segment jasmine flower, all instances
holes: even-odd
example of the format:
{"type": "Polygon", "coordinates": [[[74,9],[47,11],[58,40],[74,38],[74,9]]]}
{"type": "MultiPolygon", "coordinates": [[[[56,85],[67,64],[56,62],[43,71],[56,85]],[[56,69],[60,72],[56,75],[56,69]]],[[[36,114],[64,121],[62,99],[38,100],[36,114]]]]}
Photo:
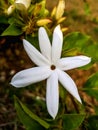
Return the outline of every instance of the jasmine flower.
{"type": "Polygon", "coordinates": [[[81,103],[81,101],[76,85],[72,79],[65,71],[68,70],[83,66],[87,64],[91,61],[91,58],[90,58],[86,56],[77,56],[61,58],[61,54],[63,42],[63,35],[59,25],[54,29],[53,35],[52,46],[51,44],[45,29],[42,27],[39,28],[38,36],[39,40],[40,52],[32,45],[27,41],[24,38],[23,42],[24,48],[28,55],[31,59],[37,66],[37,67],[30,68],[19,72],[12,78],[11,83],[14,86],[18,88],[20,87],[24,87],[37,82],[47,79],[46,88],[46,102],[48,111],[50,115],[54,118],[56,117],[58,111],[59,105],[59,87],[58,89],[59,84],[58,81],[62,84],[67,91],[81,103]]]}

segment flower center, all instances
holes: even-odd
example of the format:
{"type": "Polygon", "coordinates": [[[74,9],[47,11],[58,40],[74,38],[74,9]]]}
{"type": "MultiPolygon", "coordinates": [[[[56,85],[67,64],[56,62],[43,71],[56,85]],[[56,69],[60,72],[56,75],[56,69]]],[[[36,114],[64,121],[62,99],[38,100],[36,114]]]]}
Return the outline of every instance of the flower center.
{"type": "Polygon", "coordinates": [[[56,66],[55,65],[51,65],[50,69],[51,67],[51,70],[55,70],[56,68],[56,66]]]}

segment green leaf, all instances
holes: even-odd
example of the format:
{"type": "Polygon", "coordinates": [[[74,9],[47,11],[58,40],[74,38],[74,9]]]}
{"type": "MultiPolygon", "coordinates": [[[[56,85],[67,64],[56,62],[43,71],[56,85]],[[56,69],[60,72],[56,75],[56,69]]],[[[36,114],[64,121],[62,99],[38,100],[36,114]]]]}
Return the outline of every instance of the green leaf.
{"type": "Polygon", "coordinates": [[[84,86],[83,90],[88,94],[93,97],[95,97],[98,101],[98,72],[96,73],[91,76],[90,77],[86,82],[84,85],[84,86]]]}
{"type": "Polygon", "coordinates": [[[64,50],[69,50],[73,48],[80,48],[78,49],[82,50],[82,48],[86,47],[89,39],[90,39],[90,37],[81,33],[77,32],[74,32],[69,34],[65,37],[64,38],[64,47],[63,45],[64,50]]]}
{"type": "Polygon", "coordinates": [[[98,62],[98,52],[97,47],[98,49],[98,44],[92,44],[88,46],[87,46],[84,48],[83,48],[82,52],[85,54],[89,55],[92,59],[92,62],[98,62]]]}
{"type": "Polygon", "coordinates": [[[63,50],[62,53],[62,57],[69,56],[67,57],[71,56],[74,56],[78,54],[79,50],[78,48],[73,48],[71,49],[70,49],[66,51],[63,50]]]}
{"type": "Polygon", "coordinates": [[[0,23],[4,24],[8,24],[8,18],[4,15],[0,15],[0,23]]]}
{"type": "Polygon", "coordinates": [[[28,130],[34,130],[32,129],[37,130],[44,130],[49,128],[50,127],[48,123],[41,119],[33,113],[22,103],[21,103],[17,97],[15,97],[15,107],[20,120],[26,128],[28,130]]]}
{"type": "Polygon", "coordinates": [[[64,40],[63,51],[62,56],[66,56],[68,55],[70,56],[82,54],[88,56],[92,58],[92,63],[97,62],[98,62],[98,54],[97,47],[98,49],[98,44],[93,41],[90,37],[90,36],[77,32],[75,32],[68,34],[65,38],[64,36],[64,40]]]}
{"type": "Polygon", "coordinates": [[[88,130],[98,130],[98,115],[96,116],[90,116],[88,119],[88,130]]]}
{"type": "Polygon", "coordinates": [[[84,114],[65,114],[63,117],[63,129],[66,130],[74,130],[80,126],[84,120],[85,116],[84,114]]]}
{"type": "Polygon", "coordinates": [[[9,27],[0,35],[3,36],[17,36],[23,33],[21,29],[20,29],[16,26],[14,25],[16,24],[13,24],[9,25],[9,27]]]}

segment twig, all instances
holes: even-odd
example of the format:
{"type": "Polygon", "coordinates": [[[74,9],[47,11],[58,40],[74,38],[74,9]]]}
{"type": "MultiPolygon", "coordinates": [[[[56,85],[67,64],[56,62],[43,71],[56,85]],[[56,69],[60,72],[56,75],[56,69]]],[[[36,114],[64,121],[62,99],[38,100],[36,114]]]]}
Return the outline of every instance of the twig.
{"type": "Polygon", "coordinates": [[[4,123],[0,124],[0,127],[3,127],[9,125],[15,124],[15,122],[6,122],[8,123],[4,123]]]}

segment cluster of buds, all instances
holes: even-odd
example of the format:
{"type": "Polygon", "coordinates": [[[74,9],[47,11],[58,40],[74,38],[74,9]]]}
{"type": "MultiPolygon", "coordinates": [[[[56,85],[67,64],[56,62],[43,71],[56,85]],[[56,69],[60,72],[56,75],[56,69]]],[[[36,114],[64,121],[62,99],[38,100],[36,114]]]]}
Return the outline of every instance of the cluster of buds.
{"type": "Polygon", "coordinates": [[[45,8],[46,4],[46,1],[44,0],[40,1],[42,2],[37,3],[30,8],[29,12],[29,16],[27,17],[29,17],[27,22],[23,28],[22,28],[24,32],[25,30],[26,34],[30,34],[34,35],[37,30],[38,30],[39,26],[43,26],[48,24],[52,21],[49,19],[45,17],[47,17],[49,13],[47,9],[45,8]]]}
{"type": "MultiPolygon", "coordinates": [[[[27,34],[34,35],[37,31],[40,26],[44,26],[47,29],[52,30],[50,31],[54,30],[55,26],[64,22],[66,18],[66,17],[63,16],[65,9],[65,0],[60,0],[58,1],[58,5],[54,7],[52,11],[51,12],[47,9],[46,8],[46,0],[42,0],[41,2],[33,4],[32,5],[31,0],[17,0],[13,1],[12,5],[9,6],[7,10],[7,15],[9,16],[15,12],[15,9],[19,11],[19,16],[21,12],[22,15],[18,18],[23,17],[20,19],[22,19],[20,22],[19,20],[21,20],[17,18],[16,17],[16,13],[15,16],[16,20],[16,24],[22,28],[22,31],[26,33],[27,34]],[[21,23],[21,21],[24,23],[20,25],[18,24],[21,23]]],[[[61,28],[63,32],[67,30],[67,28],[65,27],[63,27],[61,28]]]]}
{"type": "Polygon", "coordinates": [[[57,7],[55,6],[52,11],[51,16],[51,17],[56,18],[54,19],[58,21],[57,22],[58,24],[65,20],[66,18],[67,17],[62,17],[64,13],[65,7],[65,1],[63,0],[59,0],[58,6],[57,7]]]}
{"type": "MultiPolygon", "coordinates": [[[[49,27],[54,27],[59,24],[60,24],[66,20],[66,18],[67,17],[63,16],[65,9],[65,0],[59,0],[58,5],[54,7],[51,13],[49,18],[47,19],[41,19],[37,21],[37,25],[40,26],[44,26],[44,25],[49,23],[51,26],[49,27]]],[[[65,27],[61,29],[63,30],[62,31],[64,32],[69,29],[66,27],[65,27]]]]}
{"type": "MultiPolygon", "coordinates": [[[[67,17],[63,16],[65,9],[65,0],[59,0],[58,6],[53,8],[53,10],[51,14],[51,17],[55,19],[53,20],[55,20],[57,25],[60,24],[66,20],[66,18],[67,17]]],[[[63,27],[62,30],[64,32],[69,29],[67,27],[63,27]]]]}
{"type": "Polygon", "coordinates": [[[13,4],[8,7],[7,12],[6,10],[7,15],[10,15],[14,12],[15,8],[16,8],[20,5],[24,7],[26,10],[30,7],[31,1],[32,0],[16,0],[12,2],[13,4]]]}

